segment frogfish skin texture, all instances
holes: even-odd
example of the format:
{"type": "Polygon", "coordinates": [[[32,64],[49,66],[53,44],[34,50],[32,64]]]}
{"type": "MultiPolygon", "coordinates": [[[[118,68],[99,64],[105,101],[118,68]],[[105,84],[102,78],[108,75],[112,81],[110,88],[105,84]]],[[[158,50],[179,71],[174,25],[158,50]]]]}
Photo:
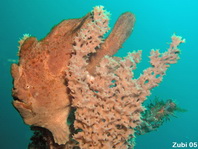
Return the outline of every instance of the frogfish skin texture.
{"type": "MultiPolygon", "coordinates": [[[[52,134],[56,143],[61,144],[65,144],[69,139],[70,132],[67,123],[67,118],[69,114],[71,105],[71,100],[67,86],[67,83],[65,79],[65,71],[67,68],[69,60],[71,56],[73,43],[73,39],[80,29],[92,20],[91,13],[80,19],[75,19],[65,20],[53,28],[51,32],[43,39],[39,41],[34,37],[29,37],[22,41],[19,50],[19,64],[12,64],[11,71],[14,80],[13,85],[12,95],[14,99],[13,104],[22,117],[25,123],[29,125],[42,127],[48,129],[52,134]]],[[[101,52],[91,57],[87,70],[94,74],[94,68],[99,62],[104,55],[112,55],[120,48],[122,44],[128,37],[133,27],[134,17],[132,14],[127,12],[119,18],[112,32],[101,47],[101,52]]]]}

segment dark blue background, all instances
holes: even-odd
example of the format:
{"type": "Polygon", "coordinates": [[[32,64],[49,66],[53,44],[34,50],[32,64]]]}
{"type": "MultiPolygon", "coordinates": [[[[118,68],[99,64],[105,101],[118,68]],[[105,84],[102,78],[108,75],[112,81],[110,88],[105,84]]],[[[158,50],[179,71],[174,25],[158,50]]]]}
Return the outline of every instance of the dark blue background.
{"type": "Polygon", "coordinates": [[[181,58],[178,63],[171,66],[159,87],[155,88],[152,92],[151,98],[158,96],[163,99],[175,99],[180,106],[188,110],[188,112],[177,114],[179,118],[174,118],[169,122],[164,124],[157,132],[153,132],[137,138],[137,142],[136,149],[172,149],[172,141],[178,141],[189,142],[198,141],[198,36],[198,0],[107,0],[1,0],[0,3],[0,149],[25,149],[27,147],[31,133],[28,126],[24,124],[21,118],[11,104],[12,99],[11,95],[12,81],[10,74],[10,59],[17,60],[17,42],[24,33],[28,33],[40,39],[46,35],[54,25],[65,19],[82,17],[91,10],[95,5],[104,5],[107,10],[112,13],[110,26],[112,27],[119,15],[124,12],[129,11],[133,12],[136,16],[136,20],[135,28],[132,35],[125,43],[117,55],[124,56],[130,51],[141,49],[143,50],[142,62],[138,66],[136,73],[136,77],[146,68],[149,66],[148,59],[149,53],[152,48],[158,49],[159,48],[163,51],[167,49],[170,41],[170,36],[175,33],[184,37],[188,41],[180,46],[182,51],[181,58]]]}

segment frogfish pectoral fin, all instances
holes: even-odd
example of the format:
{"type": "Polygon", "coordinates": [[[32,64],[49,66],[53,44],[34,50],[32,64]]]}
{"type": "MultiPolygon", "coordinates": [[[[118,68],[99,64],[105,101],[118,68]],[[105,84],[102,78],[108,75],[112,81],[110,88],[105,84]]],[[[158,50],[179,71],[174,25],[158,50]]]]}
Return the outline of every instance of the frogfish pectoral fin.
{"type": "Polygon", "coordinates": [[[68,125],[67,126],[66,122],[61,124],[60,123],[57,125],[52,125],[45,127],[49,130],[50,130],[53,136],[55,143],[60,144],[58,145],[65,144],[69,141],[69,135],[70,133],[68,125]]]}

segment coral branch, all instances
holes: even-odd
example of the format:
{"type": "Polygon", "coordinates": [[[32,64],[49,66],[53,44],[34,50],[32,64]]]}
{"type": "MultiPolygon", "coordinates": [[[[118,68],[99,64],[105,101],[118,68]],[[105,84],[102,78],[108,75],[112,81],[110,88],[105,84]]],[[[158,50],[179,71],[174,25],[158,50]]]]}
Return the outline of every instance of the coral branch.
{"type": "Polygon", "coordinates": [[[151,51],[150,62],[152,66],[152,67],[149,68],[144,70],[144,72],[137,80],[138,85],[141,86],[142,90],[142,98],[139,100],[144,101],[145,99],[145,97],[150,95],[150,90],[158,85],[162,80],[163,76],[164,76],[167,69],[170,65],[171,64],[176,63],[179,58],[179,55],[180,51],[178,48],[179,44],[185,42],[185,39],[183,39],[179,36],[176,36],[175,34],[173,35],[172,36],[172,41],[170,45],[170,47],[167,52],[161,53],[160,54],[159,50],[153,50],[151,51]]]}
{"type": "Polygon", "coordinates": [[[130,53],[123,59],[114,57],[106,56],[102,59],[97,67],[96,67],[94,75],[93,75],[86,70],[88,63],[90,53],[99,52],[94,49],[97,49],[103,41],[101,38],[108,29],[107,23],[109,18],[105,16],[106,14],[102,7],[99,7],[94,10],[94,14],[100,14],[97,18],[97,20],[93,20],[91,24],[83,29],[74,40],[75,43],[73,48],[75,52],[72,56],[69,62],[69,68],[67,71],[68,87],[70,88],[72,97],[72,106],[77,109],[75,113],[76,119],[73,126],[78,130],[81,130],[76,134],[74,134],[74,139],[78,141],[81,149],[98,149],[121,148],[123,149],[128,147],[133,148],[134,144],[130,144],[127,140],[129,136],[134,138],[134,129],[141,123],[140,114],[144,109],[142,103],[150,93],[150,90],[161,82],[162,78],[170,64],[175,63],[178,59],[179,49],[176,47],[185,40],[180,39],[182,38],[175,35],[172,36],[172,42],[168,51],[162,54],[157,51],[152,51],[150,57],[152,66],[144,71],[144,74],[137,79],[133,79],[133,71],[136,67],[136,63],[140,62],[141,56],[141,51],[130,53]],[[100,11],[96,13],[95,11],[100,11]]]}

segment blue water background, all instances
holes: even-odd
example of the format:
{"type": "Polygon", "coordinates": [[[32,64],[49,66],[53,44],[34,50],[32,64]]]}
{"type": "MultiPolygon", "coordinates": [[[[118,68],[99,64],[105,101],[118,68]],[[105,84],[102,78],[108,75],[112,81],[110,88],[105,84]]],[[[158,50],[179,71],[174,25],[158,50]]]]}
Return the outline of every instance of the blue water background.
{"type": "Polygon", "coordinates": [[[160,49],[162,52],[166,50],[170,41],[170,36],[175,33],[186,38],[186,43],[180,46],[182,51],[181,58],[178,63],[171,66],[163,80],[159,86],[152,90],[152,95],[148,98],[153,99],[156,95],[163,99],[174,99],[182,107],[189,111],[185,113],[177,113],[178,118],[174,118],[169,122],[165,123],[158,131],[149,133],[145,135],[137,137],[136,149],[172,149],[172,142],[198,142],[198,36],[198,0],[107,0],[22,0],[1,0],[0,5],[0,149],[25,149],[27,147],[31,133],[28,126],[23,123],[22,119],[11,104],[12,99],[11,95],[12,81],[10,73],[10,67],[11,63],[9,59],[17,60],[17,42],[24,33],[28,33],[40,39],[46,35],[55,24],[57,24],[64,19],[77,18],[81,17],[88,13],[95,5],[104,5],[107,10],[112,13],[110,26],[112,27],[119,15],[127,11],[133,12],[136,17],[135,27],[131,37],[125,43],[117,55],[124,56],[130,51],[141,49],[143,50],[142,61],[138,66],[138,70],[136,70],[136,77],[146,68],[149,66],[148,57],[151,49],[160,49]]]}

